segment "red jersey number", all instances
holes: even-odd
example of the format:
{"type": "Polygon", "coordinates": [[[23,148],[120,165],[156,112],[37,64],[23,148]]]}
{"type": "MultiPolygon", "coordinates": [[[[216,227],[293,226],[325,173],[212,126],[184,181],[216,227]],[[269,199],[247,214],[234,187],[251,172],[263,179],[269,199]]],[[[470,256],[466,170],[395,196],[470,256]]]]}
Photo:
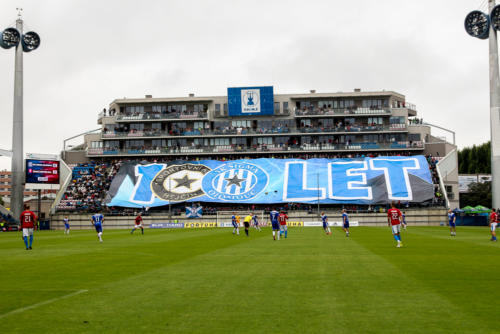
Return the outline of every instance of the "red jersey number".
{"type": "Polygon", "coordinates": [[[36,219],[36,217],[34,213],[30,211],[23,211],[20,218],[22,224],[22,228],[34,228],[34,223],[36,219]]]}
{"type": "Polygon", "coordinates": [[[393,225],[397,225],[400,224],[399,216],[400,217],[401,217],[401,213],[399,209],[391,209],[389,210],[388,211],[388,215],[391,221],[392,226],[393,225]]]}

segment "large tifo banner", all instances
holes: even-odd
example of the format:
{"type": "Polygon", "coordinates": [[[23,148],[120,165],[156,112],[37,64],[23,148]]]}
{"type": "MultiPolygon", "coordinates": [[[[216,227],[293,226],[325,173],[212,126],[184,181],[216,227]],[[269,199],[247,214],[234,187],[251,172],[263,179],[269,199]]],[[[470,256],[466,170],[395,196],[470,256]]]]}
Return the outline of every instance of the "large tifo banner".
{"type": "Polygon", "coordinates": [[[355,159],[262,159],[227,161],[204,160],[200,161],[178,161],[165,164],[146,164],[124,163],[113,180],[106,200],[107,206],[136,207],[151,207],[162,206],[170,203],[191,202],[244,203],[258,204],[289,203],[332,204],[337,203],[368,204],[387,203],[391,201],[412,202],[422,202],[433,198],[434,190],[428,165],[424,155],[410,157],[386,157],[355,159]]]}

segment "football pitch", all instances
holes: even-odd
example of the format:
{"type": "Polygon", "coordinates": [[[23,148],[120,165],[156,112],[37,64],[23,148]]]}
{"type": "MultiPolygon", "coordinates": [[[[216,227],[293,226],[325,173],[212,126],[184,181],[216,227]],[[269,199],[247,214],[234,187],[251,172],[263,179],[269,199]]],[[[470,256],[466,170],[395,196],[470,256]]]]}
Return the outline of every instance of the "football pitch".
{"type": "Polygon", "coordinates": [[[388,227],[354,227],[347,239],[339,228],[333,228],[333,235],[327,237],[320,228],[290,228],[287,240],[273,241],[268,227],[259,233],[252,228],[248,239],[241,230],[239,236],[233,236],[230,229],[146,230],[143,236],[138,230],[132,235],[125,230],[104,230],[103,243],[99,243],[94,231],[72,231],[68,237],[61,231],[37,232],[31,252],[25,250],[20,233],[0,233],[0,333],[313,333],[498,333],[500,329],[499,304],[500,246],[489,241],[489,230],[485,227],[457,227],[457,237],[450,237],[446,227],[410,227],[402,233],[403,248],[397,249],[388,227]]]}

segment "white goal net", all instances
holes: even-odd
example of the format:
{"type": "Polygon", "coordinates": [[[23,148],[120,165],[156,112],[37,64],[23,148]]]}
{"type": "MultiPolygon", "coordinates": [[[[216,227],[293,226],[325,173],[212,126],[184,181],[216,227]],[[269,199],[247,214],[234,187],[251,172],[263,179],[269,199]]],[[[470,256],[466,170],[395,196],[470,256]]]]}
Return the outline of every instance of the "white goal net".
{"type": "MultiPolygon", "coordinates": [[[[266,226],[267,220],[265,218],[264,211],[260,210],[250,210],[244,211],[239,210],[235,211],[217,211],[217,227],[232,227],[232,215],[239,216],[239,222],[240,222],[239,226],[241,227],[243,226],[243,222],[246,216],[250,214],[257,215],[259,226],[266,226]]],[[[253,222],[252,220],[251,226],[253,226],[253,222]]]]}

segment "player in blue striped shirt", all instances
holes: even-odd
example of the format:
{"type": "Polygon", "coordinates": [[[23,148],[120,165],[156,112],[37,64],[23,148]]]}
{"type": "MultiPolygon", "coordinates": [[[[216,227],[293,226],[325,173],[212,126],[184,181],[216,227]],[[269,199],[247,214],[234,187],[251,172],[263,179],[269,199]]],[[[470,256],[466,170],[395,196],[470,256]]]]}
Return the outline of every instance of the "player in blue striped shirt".
{"type": "Polygon", "coordinates": [[[95,227],[99,241],[102,243],[103,242],[102,237],[102,224],[104,220],[104,218],[102,214],[98,213],[95,213],[91,218],[92,225],[95,227]]]}
{"type": "Polygon", "coordinates": [[[343,228],[344,232],[345,230],[346,236],[347,237],[349,237],[349,222],[348,215],[345,208],[344,210],[343,208],[342,212],[343,228]]]}

